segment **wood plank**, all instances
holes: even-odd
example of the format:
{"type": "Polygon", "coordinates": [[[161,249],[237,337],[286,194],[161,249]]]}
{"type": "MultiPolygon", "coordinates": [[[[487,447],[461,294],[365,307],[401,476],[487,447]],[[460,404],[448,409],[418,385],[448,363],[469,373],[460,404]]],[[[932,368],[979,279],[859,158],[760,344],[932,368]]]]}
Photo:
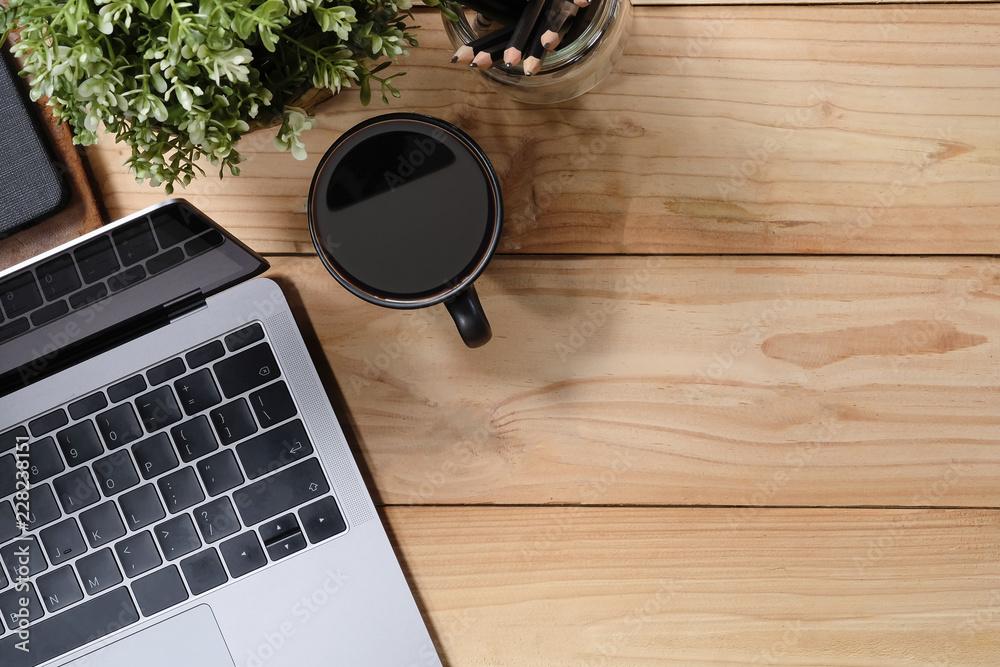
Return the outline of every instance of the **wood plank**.
{"type": "Polygon", "coordinates": [[[392,507],[385,512],[409,574],[447,663],[456,667],[582,665],[586,666],[735,665],[765,664],[826,666],[985,665],[1000,662],[1000,565],[995,557],[1000,544],[1000,517],[995,510],[765,510],[751,522],[731,522],[730,510],[715,508],[414,508],[392,507]]]}
{"type": "Polygon", "coordinates": [[[404,313],[364,303],[338,286],[315,258],[276,257],[270,274],[287,287],[300,320],[316,330],[315,357],[326,357],[340,389],[339,401],[384,503],[565,503],[856,506],[996,506],[1000,487],[1000,398],[995,361],[1000,355],[1000,259],[752,257],[496,258],[476,284],[496,337],[482,349],[466,350],[443,306],[404,313]]]}
{"type": "MultiPolygon", "coordinates": [[[[351,90],[321,108],[320,127],[308,134],[309,159],[300,163],[273,149],[270,131],[244,138],[248,160],[241,178],[203,178],[183,194],[263,252],[312,252],[303,207],[313,170],[327,147],[352,124],[386,110],[430,113],[456,123],[482,145],[501,174],[507,213],[501,251],[532,253],[1000,253],[1000,155],[997,150],[1000,133],[1000,16],[993,5],[823,7],[638,7],[628,48],[613,77],[586,96],[552,108],[521,105],[489,90],[479,73],[460,71],[446,62],[451,50],[433,13],[421,12],[421,44],[406,62],[402,101],[362,108],[351,90]]],[[[119,217],[164,198],[161,191],[135,184],[121,167],[125,152],[106,140],[90,152],[109,211],[119,217]]]]}

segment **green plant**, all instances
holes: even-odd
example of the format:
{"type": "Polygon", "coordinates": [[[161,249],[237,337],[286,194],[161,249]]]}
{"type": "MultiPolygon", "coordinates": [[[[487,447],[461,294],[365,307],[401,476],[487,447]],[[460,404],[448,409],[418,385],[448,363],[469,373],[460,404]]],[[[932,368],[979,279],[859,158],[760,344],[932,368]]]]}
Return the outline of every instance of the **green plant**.
{"type": "MultiPolygon", "coordinates": [[[[404,73],[385,76],[381,73],[416,44],[409,0],[124,0],[9,0],[9,6],[0,6],[0,25],[19,30],[20,42],[11,50],[24,62],[23,72],[31,77],[31,98],[47,97],[57,119],[73,125],[75,143],[89,145],[97,141],[99,125],[132,148],[126,163],[138,181],[164,185],[168,194],[178,182],[186,186],[202,170],[196,162],[203,157],[219,168],[220,178],[227,169],[236,176],[243,158],[235,148],[242,134],[257,126],[282,123],[274,143],[300,159],[306,157],[299,135],[314,124],[305,110],[292,105],[297,95],[312,87],[338,92],[344,87],[359,85],[361,102],[368,105],[373,81],[380,85],[382,101],[401,95],[392,80],[404,73]]],[[[438,6],[438,0],[425,1],[425,5],[438,6]]]]}

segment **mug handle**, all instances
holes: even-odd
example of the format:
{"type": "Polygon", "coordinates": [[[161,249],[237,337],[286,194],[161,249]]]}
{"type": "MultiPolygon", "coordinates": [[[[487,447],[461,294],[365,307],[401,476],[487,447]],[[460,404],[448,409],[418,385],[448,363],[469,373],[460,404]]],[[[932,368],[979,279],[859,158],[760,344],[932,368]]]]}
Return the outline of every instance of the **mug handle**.
{"type": "Polygon", "coordinates": [[[492,337],[492,330],[474,286],[469,284],[469,287],[444,302],[456,325],[466,345],[470,348],[476,348],[485,345],[492,337]]]}

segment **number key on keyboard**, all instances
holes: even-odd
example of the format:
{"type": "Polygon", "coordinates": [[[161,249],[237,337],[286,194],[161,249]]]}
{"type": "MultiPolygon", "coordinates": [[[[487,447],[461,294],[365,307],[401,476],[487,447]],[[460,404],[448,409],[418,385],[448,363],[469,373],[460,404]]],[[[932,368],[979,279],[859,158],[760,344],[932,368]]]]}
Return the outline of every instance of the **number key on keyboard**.
{"type": "Polygon", "coordinates": [[[93,424],[88,420],[74,425],[58,433],[57,437],[64,456],[71,466],[79,465],[104,453],[104,448],[93,424]]]}
{"type": "MultiPolygon", "coordinates": [[[[130,404],[122,404],[98,415],[96,419],[105,443],[109,449],[114,449],[136,440],[143,436],[143,431],[130,404]]],[[[109,389],[109,394],[113,393],[109,389]]]]}
{"type": "Polygon", "coordinates": [[[7,318],[14,319],[42,305],[42,297],[33,275],[26,271],[0,284],[0,304],[7,318]]]}
{"type": "Polygon", "coordinates": [[[63,297],[79,288],[82,284],[71,255],[65,254],[41,265],[36,271],[43,295],[50,301],[63,297]]]}
{"type": "Polygon", "coordinates": [[[65,467],[59,455],[55,442],[52,437],[47,437],[31,444],[29,451],[29,480],[32,485],[37,484],[63,471],[65,467]]]}

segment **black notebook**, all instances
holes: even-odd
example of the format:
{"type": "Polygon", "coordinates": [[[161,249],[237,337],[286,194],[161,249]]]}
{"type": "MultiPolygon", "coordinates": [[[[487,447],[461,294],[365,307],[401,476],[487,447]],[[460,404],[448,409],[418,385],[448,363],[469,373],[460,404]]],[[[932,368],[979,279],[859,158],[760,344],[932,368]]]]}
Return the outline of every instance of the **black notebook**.
{"type": "Polygon", "coordinates": [[[0,239],[57,213],[68,204],[70,194],[59,163],[55,160],[37,113],[27,96],[26,83],[18,77],[7,49],[0,45],[0,239]]]}

